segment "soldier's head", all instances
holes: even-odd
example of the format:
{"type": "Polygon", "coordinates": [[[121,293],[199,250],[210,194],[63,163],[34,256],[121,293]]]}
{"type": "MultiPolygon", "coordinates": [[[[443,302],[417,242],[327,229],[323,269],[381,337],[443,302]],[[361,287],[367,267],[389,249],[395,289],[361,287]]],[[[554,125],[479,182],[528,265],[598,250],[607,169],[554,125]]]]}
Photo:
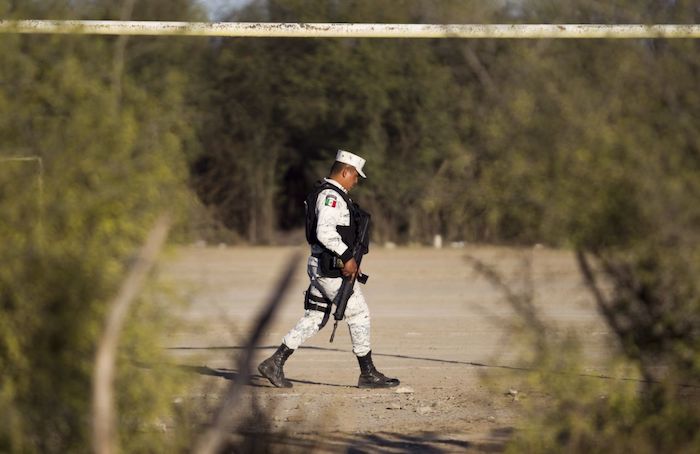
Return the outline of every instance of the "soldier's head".
{"type": "Polygon", "coordinates": [[[366,179],[366,176],[363,171],[363,167],[366,161],[362,158],[358,156],[343,150],[338,150],[336,160],[331,169],[329,176],[343,186],[346,190],[350,191],[357,183],[360,176],[366,179]]]}

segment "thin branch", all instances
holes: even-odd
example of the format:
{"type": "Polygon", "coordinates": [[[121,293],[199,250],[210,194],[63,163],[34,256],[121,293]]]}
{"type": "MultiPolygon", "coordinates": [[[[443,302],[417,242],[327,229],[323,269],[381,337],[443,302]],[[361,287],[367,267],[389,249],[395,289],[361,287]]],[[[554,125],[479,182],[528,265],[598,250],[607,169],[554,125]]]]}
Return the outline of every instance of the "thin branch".
{"type": "Polygon", "coordinates": [[[276,286],[275,290],[268,301],[259,314],[254,328],[237,363],[238,376],[230,385],[219,407],[212,426],[196,443],[194,452],[198,454],[211,454],[220,452],[228,434],[233,425],[233,410],[238,403],[244,386],[248,381],[250,376],[251,364],[255,349],[261,338],[265,329],[271,321],[276,310],[281,302],[291,283],[293,275],[301,257],[301,252],[296,252],[289,260],[276,286]]]}
{"type": "Polygon", "coordinates": [[[499,92],[496,84],[486,68],[482,63],[475,51],[471,46],[464,46],[462,50],[468,64],[472,70],[477,76],[481,84],[485,87],[489,94],[498,96],[499,92]]]}
{"type": "MultiPolygon", "coordinates": [[[[607,301],[598,285],[593,271],[583,250],[577,249],[576,255],[580,269],[584,277],[584,282],[594,296],[597,305],[604,318],[617,337],[621,347],[627,356],[639,362],[640,370],[647,383],[656,383],[647,355],[641,354],[636,342],[630,342],[630,334],[634,335],[632,328],[625,327],[621,318],[621,314],[626,315],[630,318],[634,316],[634,311],[624,312],[620,310],[622,301],[619,296],[611,301],[607,301]]],[[[632,276],[627,273],[622,269],[609,262],[602,261],[603,270],[617,283],[618,296],[621,289],[635,294],[635,287],[632,276]]],[[[636,297],[640,304],[646,304],[648,299],[636,297]]],[[[650,326],[649,320],[645,320],[643,326],[650,326]]],[[[636,312],[640,312],[641,308],[637,308],[636,312]]],[[[634,324],[639,326],[638,321],[634,324]]]]}
{"type": "Polygon", "coordinates": [[[620,339],[622,339],[623,331],[622,327],[618,323],[617,318],[612,310],[609,302],[607,301],[599,287],[593,271],[584,251],[580,249],[576,249],[576,256],[578,264],[584,279],[585,284],[593,296],[599,309],[607,321],[610,327],[613,329],[620,339]]]}
{"type": "MultiPolygon", "coordinates": [[[[474,270],[486,278],[491,284],[495,288],[502,294],[517,314],[521,316],[528,325],[531,326],[540,337],[544,335],[546,328],[543,322],[541,321],[536,308],[533,303],[534,296],[534,292],[531,280],[531,276],[527,274],[524,279],[527,286],[525,291],[518,293],[514,292],[510,285],[508,285],[497,271],[491,266],[472,256],[467,255],[466,259],[472,266],[474,270]]],[[[523,266],[526,271],[530,268],[530,263],[526,260],[523,266]]]]}
{"type": "Polygon", "coordinates": [[[113,382],[114,382],[117,347],[124,322],[130,306],[139,293],[145,282],[146,278],[166,240],[171,223],[168,214],[163,214],[157,221],[140,251],[136,261],[131,270],[122,284],[117,295],[109,305],[105,330],[100,338],[96,354],[93,377],[92,398],[92,414],[93,450],[99,454],[110,454],[117,451],[116,432],[114,425],[115,419],[113,382]]]}
{"type": "MultiPolygon", "coordinates": [[[[122,81],[125,63],[126,47],[129,36],[127,35],[119,35],[116,41],[113,59],[113,66],[112,83],[115,101],[118,107],[121,103],[122,91],[122,81]]],[[[134,8],[135,0],[124,0],[122,6],[120,16],[120,20],[125,21],[130,18],[134,8]]]]}

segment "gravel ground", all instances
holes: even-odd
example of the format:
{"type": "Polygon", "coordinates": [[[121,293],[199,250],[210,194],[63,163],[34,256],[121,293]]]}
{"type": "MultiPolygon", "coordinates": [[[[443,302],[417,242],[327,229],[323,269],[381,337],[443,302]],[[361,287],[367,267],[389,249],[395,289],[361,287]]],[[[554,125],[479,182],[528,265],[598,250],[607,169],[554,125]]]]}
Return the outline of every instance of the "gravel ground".
{"type": "MultiPolygon", "coordinates": [[[[366,390],[355,388],[359,372],[345,323],[340,323],[334,344],[328,342],[333,322],[292,355],[284,369],[294,388],[277,390],[259,375],[253,375],[237,417],[251,417],[253,405],[263,409],[272,416],[267,429],[252,427],[250,431],[284,433],[286,437],[266,435],[267,442],[283,444],[287,450],[305,452],[498,452],[523,419],[519,417],[525,395],[517,378],[524,374],[517,361],[522,345],[507,329],[514,312],[494,285],[473,270],[465,258],[469,256],[494,266],[517,291],[527,275],[535,290],[535,303],[543,318],[557,328],[580,332],[594,372],[597,358],[605,353],[607,332],[582,284],[572,253],[541,248],[517,249],[468,245],[460,249],[398,248],[373,248],[363,263],[363,271],[371,277],[364,290],[372,315],[372,343],[374,363],[386,375],[401,378],[401,387],[387,390],[366,390]]],[[[165,341],[175,363],[197,375],[197,394],[215,404],[224,388],[236,374],[233,361],[288,258],[300,248],[220,248],[194,247],[179,248],[164,267],[163,275],[186,303],[177,311],[182,323],[165,341]]],[[[256,353],[255,364],[271,354],[303,312],[302,293],[308,284],[304,257],[299,263],[291,287],[256,353]]]]}

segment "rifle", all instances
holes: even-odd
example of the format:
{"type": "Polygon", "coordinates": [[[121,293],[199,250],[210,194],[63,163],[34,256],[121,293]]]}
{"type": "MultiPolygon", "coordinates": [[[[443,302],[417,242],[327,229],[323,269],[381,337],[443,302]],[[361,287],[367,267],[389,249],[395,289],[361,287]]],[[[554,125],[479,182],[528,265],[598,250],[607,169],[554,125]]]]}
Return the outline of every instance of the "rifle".
{"type": "Polygon", "coordinates": [[[367,282],[368,276],[360,273],[360,266],[363,256],[368,252],[367,245],[368,244],[367,237],[369,233],[370,215],[365,212],[360,221],[359,234],[353,248],[353,255],[358,267],[358,273],[351,277],[343,277],[343,281],[334,299],[333,304],[337,305],[334,315],[335,321],[330,339],[331,344],[333,342],[338,322],[343,319],[349,299],[354,292],[353,288],[356,280],[363,284],[367,282]]]}

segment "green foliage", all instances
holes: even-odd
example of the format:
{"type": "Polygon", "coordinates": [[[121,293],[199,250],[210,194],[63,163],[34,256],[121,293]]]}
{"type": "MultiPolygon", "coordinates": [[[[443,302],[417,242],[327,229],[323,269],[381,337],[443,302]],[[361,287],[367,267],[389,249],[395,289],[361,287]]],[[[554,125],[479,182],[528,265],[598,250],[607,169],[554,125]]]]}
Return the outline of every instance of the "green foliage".
{"type": "Polygon", "coordinates": [[[144,295],[135,305],[126,324],[117,364],[118,376],[116,381],[119,436],[119,447],[124,452],[157,452],[182,450],[190,446],[195,436],[189,429],[197,418],[190,409],[179,408],[182,404],[177,396],[182,396],[193,384],[192,377],[174,366],[164,353],[162,344],[153,336],[173,332],[178,323],[167,315],[173,308],[176,295],[167,288],[155,287],[147,290],[144,295]]]}
{"type": "MultiPolygon", "coordinates": [[[[595,381],[576,374],[580,356],[573,345],[560,350],[550,345],[537,360],[544,365],[532,378],[531,386],[549,389],[548,407],[533,408],[533,428],[522,432],[513,449],[523,451],[692,451],[698,449],[696,397],[675,383],[696,383],[700,372],[700,290],[697,283],[700,272],[700,123],[700,48],[693,40],[553,41],[216,39],[35,36],[5,35],[0,39],[0,157],[35,156],[42,160],[0,162],[0,254],[4,261],[0,271],[0,451],[79,452],[87,450],[90,378],[95,342],[101,330],[106,303],[119,286],[130,259],[156,215],[163,209],[180,210],[187,204],[184,185],[189,164],[192,184],[204,204],[233,232],[227,237],[257,243],[274,243],[278,231],[302,225],[302,201],[313,181],[326,172],[336,148],[345,148],[367,157],[367,178],[354,195],[374,215],[376,241],[426,242],[438,232],[447,239],[525,244],[537,242],[575,248],[604,281],[597,302],[615,336],[622,376],[632,368],[644,382],[595,381]]],[[[388,1],[256,0],[231,17],[236,20],[348,22],[699,22],[694,1],[601,2],[412,0],[388,1]]],[[[168,419],[179,376],[161,365],[155,339],[165,320],[154,292],[140,300],[120,352],[119,402],[122,446],[129,451],[157,451],[181,439],[154,436],[153,428],[168,419]]],[[[2,18],[88,17],[175,20],[204,18],[194,1],[127,3],[94,1],[0,1],[2,18]]]]}
{"type": "MultiPolygon", "coordinates": [[[[693,452],[699,446],[691,427],[697,423],[696,397],[679,391],[676,383],[697,383],[700,346],[699,240],[700,150],[699,48],[693,40],[557,41],[395,41],[349,40],[288,40],[221,41],[212,54],[212,120],[203,135],[207,150],[195,171],[195,184],[206,204],[219,207],[225,222],[253,242],[268,241],[273,230],[301,224],[301,201],[314,179],[324,174],[335,148],[346,148],[368,157],[368,178],[357,191],[356,198],[374,214],[376,240],[426,241],[437,232],[452,240],[547,244],[574,248],[593,261],[600,280],[598,305],[615,336],[618,358],[608,366],[624,375],[633,369],[642,382],[602,381],[580,376],[577,364],[582,358],[576,349],[548,347],[530,384],[550,390],[547,405],[532,409],[532,430],[522,431],[513,451],[693,452]],[[266,234],[257,236],[262,218],[266,234]]],[[[273,0],[256,2],[234,18],[244,20],[347,22],[586,22],[695,23],[699,18],[692,2],[558,2],[543,0],[492,3],[454,2],[338,2],[273,0]]],[[[541,349],[542,338],[530,346],[541,349]]]]}
{"type": "MultiPolygon", "coordinates": [[[[194,166],[195,184],[205,203],[218,206],[225,223],[253,242],[270,242],[277,227],[294,228],[302,223],[302,202],[313,181],[326,173],[337,147],[361,152],[370,162],[371,176],[367,191],[358,190],[358,197],[374,214],[378,238],[399,236],[403,240],[422,239],[456,220],[450,196],[461,189],[442,186],[448,173],[458,174],[470,152],[462,147],[456,123],[463,118],[456,100],[461,89],[454,83],[449,67],[440,62],[429,41],[344,40],[224,40],[213,49],[207,78],[212,80],[210,118],[202,132],[206,150],[194,166]]],[[[428,11],[423,2],[405,2],[405,9],[388,2],[270,2],[255,2],[237,16],[237,20],[305,21],[358,21],[373,17],[391,21],[412,21],[414,12],[428,11]]]]}
{"type": "MultiPolygon", "coordinates": [[[[686,166],[697,150],[697,64],[697,46],[691,41],[456,41],[316,40],[223,40],[213,48],[208,66],[210,117],[201,133],[206,148],[195,171],[195,185],[207,205],[217,206],[224,222],[252,242],[271,242],[276,228],[288,229],[302,224],[301,203],[313,180],[324,174],[336,148],[349,148],[367,157],[370,177],[357,191],[356,198],[375,213],[377,239],[427,242],[436,232],[455,240],[573,245],[585,241],[618,244],[633,235],[644,236],[652,226],[642,220],[649,195],[657,198],[650,182],[694,168],[686,166]],[[641,195],[638,202],[625,197],[632,192],[641,195]],[[646,187],[651,194],[636,192],[640,185],[646,187]],[[669,164],[669,149],[678,150],[669,164]]],[[[514,20],[583,22],[625,20],[684,22],[695,13],[690,2],[675,2],[662,8],[654,1],[647,5],[533,1],[514,7],[512,2],[430,2],[415,0],[397,2],[260,1],[232,17],[236,20],[351,22],[510,22],[514,20]]]]}
{"type": "Polygon", "coordinates": [[[540,453],[571,452],[615,453],[696,452],[700,446],[700,438],[695,429],[700,421],[697,390],[684,387],[669,377],[664,384],[649,384],[633,377],[639,377],[638,367],[622,358],[608,360],[601,367],[606,371],[605,376],[586,373],[581,366],[587,362],[576,340],[571,337],[567,339],[553,339],[545,353],[537,356],[537,363],[528,364],[534,368],[519,385],[522,404],[525,410],[524,423],[508,446],[506,452],[536,452],[540,453]]]}
{"type": "MultiPolygon", "coordinates": [[[[115,294],[132,257],[157,215],[165,209],[179,216],[187,183],[184,148],[193,134],[185,113],[186,75],[165,62],[151,65],[146,54],[121,67],[114,38],[3,35],[0,46],[0,158],[37,155],[43,164],[43,193],[39,188],[40,175],[35,161],[3,161],[0,165],[1,254],[4,263],[0,273],[0,362],[3,372],[0,381],[0,450],[16,452],[86,452],[89,446],[91,378],[96,341],[103,328],[106,304],[115,294]]],[[[157,345],[167,318],[152,293],[139,301],[121,347],[117,393],[122,444],[128,451],[157,451],[175,442],[173,437],[160,436],[156,416],[166,418],[171,412],[171,400],[183,382],[171,370],[161,367],[163,352],[157,345]]],[[[40,17],[44,14],[71,15],[68,3],[44,11],[39,4],[13,8],[12,15],[40,17]]]]}

